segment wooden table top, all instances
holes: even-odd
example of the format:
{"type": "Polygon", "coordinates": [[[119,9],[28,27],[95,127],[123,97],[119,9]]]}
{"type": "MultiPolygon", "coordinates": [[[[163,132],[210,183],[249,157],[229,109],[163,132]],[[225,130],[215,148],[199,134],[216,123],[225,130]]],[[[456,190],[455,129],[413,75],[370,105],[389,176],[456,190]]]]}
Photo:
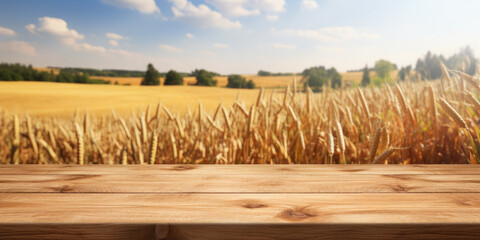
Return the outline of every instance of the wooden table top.
{"type": "Polygon", "coordinates": [[[0,224],[215,224],[428,224],[480,224],[480,166],[472,165],[298,165],[160,165],[153,166],[59,165],[2,165],[0,169],[0,224]]]}

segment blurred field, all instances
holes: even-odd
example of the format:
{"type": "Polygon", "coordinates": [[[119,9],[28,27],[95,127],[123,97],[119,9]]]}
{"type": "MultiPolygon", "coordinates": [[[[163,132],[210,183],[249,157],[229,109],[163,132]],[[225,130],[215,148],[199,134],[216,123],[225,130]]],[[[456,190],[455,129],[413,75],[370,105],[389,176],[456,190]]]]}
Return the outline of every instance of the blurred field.
{"type": "MultiPolygon", "coordinates": [[[[242,75],[248,80],[253,80],[256,84],[257,87],[269,88],[278,87],[284,87],[288,85],[288,84],[292,84],[293,76],[269,76],[247,75],[242,75]]],[[[91,76],[92,79],[100,79],[104,80],[109,81],[113,84],[116,82],[121,85],[125,84],[136,85],[140,85],[142,78],[136,77],[113,77],[95,76],[91,76]]],[[[221,87],[225,87],[228,82],[228,77],[224,76],[217,76],[213,78],[218,81],[217,86],[221,87]]],[[[184,77],[184,85],[190,85],[195,84],[196,80],[195,77],[184,77]]],[[[160,78],[161,85],[164,81],[164,78],[160,78]]],[[[301,76],[296,78],[300,82],[301,76]]]]}
{"type": "MultiPolygon", "coordinates": [[[[362,80],[363,74],[363,72],[359,71],[357,72],[351,72],[341,73],[342,77],[342,80],[349,82],[360,84],[362,80]]],[[[398,75],[398,70],[395,70],[391,72],[390,75],[392,79],[397,79],[398,75]]],[[[370,71],[370,76],[371,78],[375,77],[376,73],[375,71],[370,71]]]]}
{"type": "MultiPolygon", "coordinates": [[[[269,76],[247,75],[242,75],[248,80],[253,80],[257,87],[270,88],[286,87],[288,85],[292,85],[293,81],[293,76],[269,76]]],[[[142,78],[136,77],[111,77],[95,76],[91,76],[92,79],[100,79],[109,81],[113,84],[116,82],[121,85],[125,84],[136,85],[140,85],[142,78]]],[[[363,76],[363,72],[348,72],[344,73],[341,73],[342,79],[346,82],[350,82],[360,84],[363,76]]],[[[218,76],[213,78],[218,81],[218,87],[224,87],[227,85],[228,81],[226,76],[218,76]]],[[[194,84],[196,81],[195,77],[184,77],[184,85],[194,84]]],[[[302,76],[298,76],[296,77],[299,88],[303,87],[302,76]]],[[[396,70],[391,72],[391,78],[396,79],[398,75],[398,71],[396,70]]],[[[370,73],[371,78],[375,77],[376,72],[372,71],[370,73]]],[[[161,83],[163,84],[165,78],[160,78],[161,83]]]]}
{"type": "Polygon", "coordinates": [[[242,100],[248,105],[255,101],[259,90],[246,90],[191,86],[174,86],[162,87],[101,85],[91,85],[64,83],[36,82],[0,82],[0,108],[15,113],[22,113],[27,112],[31,115],[42,116],[71,116],[76,109],[98,115],[111,113],[111,107],[119,113],[131,114],[138,111],[140,107],[144,108],[151,103],[154,108],[159,100],[173,112],[185,112],[188,108],[193,109],[198,106],[199,100],[203,105],[205,110],[213,112],[221,100],[227,106],[233,104],[239,92],[242,100]]]}

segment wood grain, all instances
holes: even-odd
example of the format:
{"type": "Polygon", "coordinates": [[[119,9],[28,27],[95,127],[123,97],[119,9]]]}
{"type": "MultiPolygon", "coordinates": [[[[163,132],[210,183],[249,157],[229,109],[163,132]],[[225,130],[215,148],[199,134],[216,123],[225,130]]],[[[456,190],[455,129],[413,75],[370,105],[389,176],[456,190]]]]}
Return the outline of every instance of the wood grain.
{"type": "Polygon", "coordinates": [[[273,240],[300,239],[304,240],[315,239],[327,240],[332,239],[405,239],[428,240],[451,239],[478,239],[480,232],[478,225],[468,224],[449,225],[441,224],[401,224],[359,225],[329,224],[322,225],[312,224],[295,224],[259,225],[247,224],[225,225],[185,224],[165,226],[161,226],[162,231],[167,231],[155,237],[155,225],[135,225],[89,224],[69,225],[33,224],[31,225],[0,225],[0,239],[25,240],[35,239],[42,240],[87,239],[106,240],[110,239],[129,240],[153,240],[157,239],[172,240],[200,240],[204,239],[215,240],[242,240],[246,239],[257,240],[273,240]]]}
{"type": "Polygon", "coordinates": [[[20,166],[12,165],[0,165],[0,175],[33,174],[62,174],[105,175],[111,174],[118,175],[154,174],[159,175],[163,174],[170,175],[212,174],[237,175],[280,175],[303,174],[327,174],[331,175],[342,174],[393,174],[397,175],[404,174],[420,174],[461,175],[463,174],[476,175],[480,174],[480,165],[467,165],[453,164],[451,165],[153,165],[130,165],[126,166],[118,165],[87,165],[83,166],[73,165],[24,165],[20,166]]]}
{"type": "Polygon", "coordinates": [[[220,174],[216,172],[209,175],[156,175],[136,174],[124,175],[62,174],[56,175],[52,174],[42,175],[37,174],[19,175],[0,175],[0,192],[7,193],[118,193],[443,193],[480,193],[480,175],[409,175],[403,174],[397,175],[381,174],[383,175],[352,174],[342,173],[334,175],[330,174],[319,175],[307,174],[275,175],[238,175],[220,174]]]}
{"type": "Polygon", "coordinates": [[[305,165],[190,165],[122,166],[90,165],[85,166],[69,165],[2,165],[0,169],[0,239],[226,239],[416,239],[480,239],[480,167],[476,165],[305,165]]]}
{"type": "Polygon", "coordinates": [[[20,240],[25,239],[48,240],[57,239],[61,240],[68,239],[86,239],[105,240],[109,239],[124,240],[155,240],[155,225],[132,225],[124,224],[120,225],[114,224],[80,224],[76,225],[60,224],[56,225],[52,224],[27,224],[29,225],[21,224],[12,225],[6,224],[4,225],[0,225],[0,239],[20,240]]]}
{"type": "Polygon", "coordinates": [[[0,224],[50,223],[57,224],[63,223],[94,224],[112,223],[135,224],[179,224],[192,223],[219,224],[272,224],[276,223],[357,224],[444,223],[461,224],[480,224],[480,193],[414,193],[408,194],[386,193],[338,194],[107,194],[35,193],[1,193],[0,198],[0,224]]]}
{"type": "Polygon", "coordinates": [[[469,224],[457,225],[433,224],[403,224],[355,225],[333,224],[324,224],[320,225],[314,224],[284,225],[285,224],[272,225],[200,225],[174,225],[169,227],[169,235],[163,239],[174,240],[196,240],[200,239],[219,240],[223,239],[236,240],[250,239],[251,240],[280,240],[295,239],[310,240],[317,239],[321,240],[338,239],[400,239],[433,240],[446,239],[479,239],[480,233],[480,228],[476,225],[469,224]]]}

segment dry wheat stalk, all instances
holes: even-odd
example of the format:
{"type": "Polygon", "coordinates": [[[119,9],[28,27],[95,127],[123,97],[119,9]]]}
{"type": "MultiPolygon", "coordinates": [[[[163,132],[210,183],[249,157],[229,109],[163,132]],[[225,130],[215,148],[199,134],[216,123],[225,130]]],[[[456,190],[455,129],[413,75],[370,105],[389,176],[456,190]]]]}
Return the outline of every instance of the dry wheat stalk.
{"type": "Polygon", "coordinates": [[[265,89],[261,88],[259,93],[257,99],[255,106],[258,107],[262,99],[264,90],[265,89]]]}
{"type": "Polygon", "coordinates": [[[371,161],[372,164],[377,164],[375,163],[381,162],[385,160],[392,154],[399,149],[395,148],[391,148],[389,149],[388,149],[381,154],[376,158],[375,159],[372,163],[371,161]]]}
{"type": "Polygon", "coordinates": [[[150,164],[155,164],[157,148],[158,140],[158,135],[154,132],[152,135],[150,151],[150,157],[149,155],[150,164]]]}
{"type": "Polygon", "coordinates": [[[345,154],[345,142],[342,127],[339,121],[337,120],[336,119],[337,137],[338,146],[341,154],[340,163],[346,163],[345,154]]]}
{"type": "Polygon", "coordinates": [[[437,128],[437,113],[436,98],[434,90],[432,86],[430,84],[427,88],[427,90],[429,94],[429,105],[430,105],[433,122],[433,129],[436,130],[437,128]]]}
{"type": "Polygon", "coordinates": [[[479,112],[480,114],[480,102],[469,92],[467,92],[466,95],[468,101],[474,106],[478,113],[479,112]]]}
{"type": "Polygon", "coordinates": [[[27,124],[27,131],[28,137],[32,145],[32,146],[35,156],[38,156],[38,147],[32,125],[31,119],[29,115],[26,116],[27,124]]]}
{"type": "Polygon", "coordinates": [[[12,149],[12,157],[11,155],[12,160],[11,160],[13,164],[18,165],[20,160],[19,159],[19,154],[20,136],[20,124],[19,120],[18,115],[15,114],[14,117],[13,125],[14,131],[14,137],[12,149]]]}
{"type": "Polygon", "coordinates": [[[387,128],[386,126],[382,128],[381,135],[377,151],[382,152],[384,152],[389,146],[390,140],[389,136],[389,132],[388,127],[387,128]]]}
{"type": "Polygon", "coordinates": [[[82,131],[80,126],[75,122],[74,124],[76,132],[77,146],[77,164],[83,165],[84,163],[84,154],[85,154],[84,150],[85,150],[84,146],[84,142],[83,131],[82,131]]]}
{"type": "Polygon", "coordinates": [[[147,137],[148,132],[146,124],[146,121],[144,116],[141,116],[140,120],[141,126],[141,131],[143,144],[146,144],[148,139],[148,135],[147,137]]]}
{"type": "Polygon", "coordinates": [[[439,102],[442,107],[444,110],[452,119],[458,126],[463,128],[468,129],[468,127],[463,119],[458,113],[445,99],[441,98],[439,98],[439,102]]]}
{"type": "Polygon", "coordinates": [[[370,154],[369,162],[373,162],[375,158],[376,154],[379,144],[381,136],[382,136],[383,128],[382,126],[379,126],[375,132],[374,136],[371,143],[370,154]]]}
{"type": "Polygon", "coordinates": [[[58,158],[55,152],[43,139],[39,139],[38,141],[40,144],[41,145],[46,149],[50,157],[54,162],[59,163],[58,158]]]}

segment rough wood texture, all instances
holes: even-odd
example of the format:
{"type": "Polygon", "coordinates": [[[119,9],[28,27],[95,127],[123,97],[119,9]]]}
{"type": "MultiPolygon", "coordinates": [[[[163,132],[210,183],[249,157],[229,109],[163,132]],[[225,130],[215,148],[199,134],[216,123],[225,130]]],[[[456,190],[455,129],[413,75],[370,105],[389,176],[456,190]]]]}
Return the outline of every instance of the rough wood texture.
{"type": "Polygon", "coordinates": [[[175,175],[146,175],[142,174],[118,175],[71,174],[47,175],[32,174],[24,175],[0,175],[0,193],[92,193],[384,193],[393,192],[430,193],[477,193],[480,188],[480,179],[478,175],[436,175],[414,174],[410,175],[402,174],[380,174],[376,175],[339,173],[335,175],[327,174],[259,175],[224,175],[217,173],[209,175],[199,175],[193,174],[186,177],[175,175]]]}
{"type": "Polygon", "coordinates": [[[141,174],[150,175],[148,174],[185,175],[200,174],[243,175],[247,174],[264,175],[283,175],[306,174],[319,174],[334,175],[343,173],[359,175],[360,174],[421,174],[460,175],[464,174],[471,175],[476,175],[480,173],[480,165],[384,165],[284,165],[213,165],[209,164],[203,165],[191,165],[179,164],[177,165],[130,165],[126,166],[122,165],[86,165],[82,166],[76,165],[24,165],[20,166],[12,165],[0,165],[0,175],[29,174],[73,174],[90,175],[127,174],[132,175],[141,174]]]}
{"type": "Polygon", "coordinates": [[[128,166],[77,166],[73,165],[19,166],[6,165],[0,167],[0,239],[232,239],[333,239],[337,238],[358,239],[395,239],[407,237],[414,239],[476,239],[480,233],[480,167],[473,165],[429,165],[395,166],[371,165],[333,166],[306,165],[296,166],[272,165],[238,165],[230,166],[194,165],[128,166]]]}

